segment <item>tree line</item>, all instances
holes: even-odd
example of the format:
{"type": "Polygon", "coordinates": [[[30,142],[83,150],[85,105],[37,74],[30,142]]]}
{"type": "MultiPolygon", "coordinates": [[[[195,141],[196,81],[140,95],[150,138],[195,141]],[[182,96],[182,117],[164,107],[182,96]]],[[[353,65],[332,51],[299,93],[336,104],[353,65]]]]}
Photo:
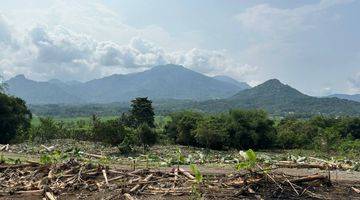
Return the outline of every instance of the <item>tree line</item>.
{"type": "Polygon", "coordinates": [[[130,111],[114,119],[105,121],[95,115],[91,116],[90,123],[79,121],[71,123],[58,122],[50,118],[40,118],[40,125],[30,126],[32,116],[24,101],[18,98],[9,96],[0,91],[0,143],[19,142],[28,140],[36,142],[42,142],[53,139],[69,138],[79,140],[96,141],[118,146],[121,151],[126,152],[131,151],[133,146],[141,146],[145,147],[157,143],[169,143],[224,150],[229,149],[291,149],[295,148],[308,149],[318,149],[324,151],[334,151],[339,150],[347,152],[360,151],[360,117],[340,117],[316,116],[306,120],[293,117],[289,117],[281,119],[272,119],[264,110],[243,110],[237,109],[219,114],[208,114],[192,111],[186,111],[174,112],[170,114],[170,120],[159,124],[155,123],[155,116],[152,102],[146,98],[137,98],[132,101],[130,111]]]}

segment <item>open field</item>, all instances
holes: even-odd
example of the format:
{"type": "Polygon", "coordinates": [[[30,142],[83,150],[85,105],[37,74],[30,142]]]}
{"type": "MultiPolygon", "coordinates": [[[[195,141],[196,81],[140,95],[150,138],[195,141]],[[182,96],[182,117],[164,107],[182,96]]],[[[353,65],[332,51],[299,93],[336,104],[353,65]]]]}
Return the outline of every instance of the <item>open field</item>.
{"type": "Polygon", "coordinates": [[[33,183],[33,187],[20,186],[21,182],[27,183],[27,174],[35,169],[34,173],[39,174],[39,169],[45,170],[47,174],[53,171],[54,177],[58,177],[57,181],[49,183],[51,195],[55,196],[59,199],[74,199],[78,198],[95,199],[129,198],[146,199],[215,199],[219,198],[230,199],[244,198],[249,199],[340,199],[360,199],[360,195],[356,192],[360,185],[360,159],[348,160],[344,158],[333,158],[311,151],[290,150],[286,151],[264,151],[256,152],[257,160],[257,171],[237,170],[236,165],[244,160],[238,151],[217,151],[191,147],[172,145],[156,145],[145,151],[141,148],[129,155],[120,155],[118,148],[98,143],[69,140],[55,140],[44,145],[24,143],[10,146],[1,152],[0,179],[5,180],[7,184],[16,184],[4,174],[12,173],[23,180],[17,182],[17,186],[13,185],[11,190],[0,187],[0,199],[37,199],[45,195],[44,183],[33,183]],[[81,176],[82,180],[72,183],[78,186],[76,190],[65,184],[71,176],[81,176]],[[196,179],[190,178],[197,175],[190,168],[190,164],[195,164],[203,178],[200,183],[196,183],[196,179]],[[307,181],[295,183],[305,177],[314,177],[314,181],[307,181]],[[106,185],[102,169],[106,172],[110,183],[106,185]],[[25,165],[12,172],[11,166],[25,165]],[[267,169],[265,171],[259,170],[259,166],[267,169]],[[137,189],[132,190],[137,184],[141,185],[137,189]],[[125,198],[124,193],[131,196],[125,198]],[[94,174],[89,178],[88,173],[94,174]],[[177,171],[178,168],[186,172],[177,171]],[[64,173],[70,173],[67,177],[64,173]],[[25,188],[29,192],[23,192],[25,188]],[[287,183],[288,179],[292,184],[287,183]],[[149,180],[144,180],[150,176],[149,180]],[[62,167],[65,171],[61,172],[62,167]]]}

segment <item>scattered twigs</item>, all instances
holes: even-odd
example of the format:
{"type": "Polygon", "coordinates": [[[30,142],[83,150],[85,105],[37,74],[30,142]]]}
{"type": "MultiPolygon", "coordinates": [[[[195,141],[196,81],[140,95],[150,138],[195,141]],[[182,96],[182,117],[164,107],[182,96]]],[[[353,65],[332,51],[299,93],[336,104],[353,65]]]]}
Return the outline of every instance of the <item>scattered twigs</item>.
{"type": "MultiPolygon", "coordinates": [[[[132,188],[131,187],[130,193],[134,193],[135,192],[139,189],[142,184],[137,184],[137,185],[132,188]]],[[[153,174],[151,174],[147,176],[143,181],[144,182],[150,181],[150,180],[153,176],[153,174]]]]}
{"type": "Polygon", "coordinates": [[[294,186],[293,183],[291,183],[285,175],[283,175],[285,179],[285,180],[291,187],[295,192],[297,195],[297,196],[301,195],[299,193],[294,186]]]}
{"type": "Polygon", "coordinates": [[[273,183],[274,182],[282,191],[283,189],[283,187],[270,175],[259,165],[257,165],[259,169],[261,169],[266,176],[270,178],[270,181],[271,179],[273,183]]]}

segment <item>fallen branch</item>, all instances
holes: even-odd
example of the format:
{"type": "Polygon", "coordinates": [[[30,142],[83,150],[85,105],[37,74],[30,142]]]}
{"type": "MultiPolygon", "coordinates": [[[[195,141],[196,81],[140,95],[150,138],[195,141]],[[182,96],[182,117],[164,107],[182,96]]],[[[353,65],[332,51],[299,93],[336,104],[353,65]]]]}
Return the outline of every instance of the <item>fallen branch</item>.
{"type": "Polygon", "coordinates": [[[48,199],[51,200],[56,200],[56,198],[52,193],[48,192],[45,193],[45,194],[48,199]]]}
{"type": "Polygon", "coordinates": [[[192,180],[193,180],[196,178],[188,172],[181,168],[179,168],[179,171],[183,174],[188,178],[192,180]]]}
{"type": "Polygon", "coordinates": [[[310,176],[303,177],[290,181],[293,183],[298,183],[309,182],[317,180],[328,180],[328,177],[327,177],[323,175],[312,175],[310,176]]]}
{"type": "MultiPolygon", "coordinates": [[[[130,191],[130,193],[132,193],[138,190],[142,184],[137,184],[137,185],[133,187],[130,191]]],[[[151,174],[147,176],[143,181],[144,182],[150,181],[150,180],[153,176],[153,174],[151,174]]]]}
{"type": "Polygon", "coordinates": [[[41,147],[45,148],[48,152],[52,152],[55,148],[55,146],[52,146],[48,147],[44,145],[41,145],[41,147]]]}
{"type": "Polygon", "coordinates": [[[351,187],[352,190],[359,194],[360,194],[360,189],[354,188],[356,187],[351,187]]]}
{"type": "Polygon", "coordinates": [[[104,177],[106,185],[108,186],[109,184],[106,172],[106,170],[102,170],[102,173],[104,177]]]}

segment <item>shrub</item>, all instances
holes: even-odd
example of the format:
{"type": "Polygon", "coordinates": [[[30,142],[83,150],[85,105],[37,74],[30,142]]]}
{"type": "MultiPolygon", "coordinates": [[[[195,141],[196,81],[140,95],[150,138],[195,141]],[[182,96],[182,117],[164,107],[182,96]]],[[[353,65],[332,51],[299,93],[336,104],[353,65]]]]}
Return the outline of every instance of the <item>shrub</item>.
{"type": "Polygon", "coordinates": [[[335,129],[337,128],[331,127],[330,128],[320,129],[319,134],[315,139],[314,145],[315,143],[315,148],[319,150],[324,151],[336,150],[337,148],[337,146],[341,140],[341,136],[338,130],[335,129]]]}
{"type": "Polygon", "coordinates": [[[145,146],[144,147],[152,145],[156,143],[156,132],[152,129],[145,123],[139,126],[137,130],[138,137],[141,145],[145,146]]]}
{"type": "Polygon", "coordinates": [[[267,113],[261,110],[233,110],[228,114],[230,115],[228,128],[230,140],[230,146],[239,149],[250,149],[248,148],[258,149],[262,148],[263,149],[272,147],[274,145],[276,138],[276,131],[274,127],[274,122],[268,118],[267,113]]]}
{"type": "Polygon", "coordinates": [[[62,123],[56,122],[51,118],[47,117],[49,118],[40,118],[39,120],[40,122],[38,126],[32,128],[30,132],[30,140],[37,142],[42,142],[54,139],[63,138],[65,137],[68,130],[64,128],[62,123]]]}
{"type": "Polygon", "coordinates": [[[110,120],[102,122],[101,120],[97,121],[93,127],[94,136],[94,140],[113,145],[117,145],[121,143],[123,141],[129,130],[125,129],[125,127],[118,121],[120,120],[110,120]]]}
{"type": "Polygon", "coordinates": [[[338,150],[343,153],[349,155],[347,154],[356,155],[360,155],[360,140],[345,140],[339,145],[338,150]]]}
{"type": "Polygon", "coordinates": [[[317,128],[306,121],[294,119],[295,118],[288,118],[281,120],[277,127],[277,145],[282,148],[307,148],[311,147],[312,143],[313,143],[313,139],[317,134],[318,129],[317,128]]]}
{"type": "Polygon", "coordinates": [[[207,148],[218,149],[222,149],[228,146],[228,139],[229,139],[227,130],[226,129],[226,120],[225,116],[221,115],[217,116],[210,116],[203,119],[199,121],[197,127],[194,131],[196,140],[200,145],[205,147],[207,148]]]}

